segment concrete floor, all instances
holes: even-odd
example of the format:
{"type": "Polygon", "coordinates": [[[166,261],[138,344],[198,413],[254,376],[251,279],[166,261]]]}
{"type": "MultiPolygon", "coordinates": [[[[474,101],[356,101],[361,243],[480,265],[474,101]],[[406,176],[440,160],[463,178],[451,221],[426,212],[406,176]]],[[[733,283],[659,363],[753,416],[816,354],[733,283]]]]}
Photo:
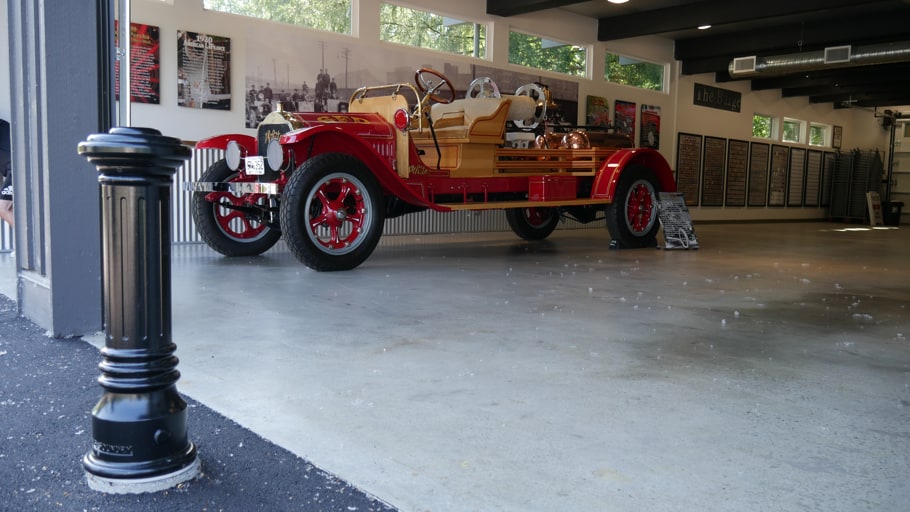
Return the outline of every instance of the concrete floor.
{"type": "MultiPolygon", "coordinates": [[[[174,330],[182,376],[177,388],[266,438],[405,511],[811,511],[906,511],[910,490],[910,231],[821,223],[698,225],[699,251],[609,250],[606,230],[560,230],[544,243],[528,244],[508,233],[386,237],[365,265],[346,273],[317,273],[304,268],[281,246],[260,258],[226,259],[201,246],[177,246],[172,255],[174,330]]],[[[0,273],[13,271],[6,255],[0,257],[0,273]]],[[[0,293],[10,293],[10,279],[0,280],[0,293]]]]}

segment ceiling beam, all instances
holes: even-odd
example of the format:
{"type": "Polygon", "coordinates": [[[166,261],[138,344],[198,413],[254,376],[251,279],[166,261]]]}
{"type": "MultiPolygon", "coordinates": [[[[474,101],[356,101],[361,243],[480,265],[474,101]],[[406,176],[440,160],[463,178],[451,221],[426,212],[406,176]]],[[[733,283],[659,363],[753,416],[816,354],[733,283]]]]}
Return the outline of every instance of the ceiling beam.
{"type": "Polygon", "coordinates": [[[852,44],[899,40],[907,37],[907,26],[910,26],[910,13],[905,10],[891,13],[883,16],[853,17],[816,22],[808,19],[805,24],[790,24],[777,26],[772,29],[741,31],[736,33],[677,40],[675,44],[674,55],[677,60],[694,60],[722,56],[731,56],[740,57],[752,55],[764,56],[776,53],[789,52],[809,51],[848,42],[852,44]],[[888,19],[888,23],[882,23],[883,18],[888,19]]]}
{"type": "Polygon", "coordinates": [[[876,3],[876,0],[859,1],[855,0],[764,0],[760,2],[735,2],[728,0],[705,0],[700,2],[605,18],[600,18],[598,26],[598,41],[604,41],[692,29],[703,24],[708,24],[716,26],[739,22],[758,20],[811,13],[839,7],[853,7],[867,3],[876,3]]]}
{"type": "Polygon", "coordinates": [[[529,13],[547,9],[562,7],[583,2],[583,0],[487,0],[487,14],[506,17],[529,13]]]}

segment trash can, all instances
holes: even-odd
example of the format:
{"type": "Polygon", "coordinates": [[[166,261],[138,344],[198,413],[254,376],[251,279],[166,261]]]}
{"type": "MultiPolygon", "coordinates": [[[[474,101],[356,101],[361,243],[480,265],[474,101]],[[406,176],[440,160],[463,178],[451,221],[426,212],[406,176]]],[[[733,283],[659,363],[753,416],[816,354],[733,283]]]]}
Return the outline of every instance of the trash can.
{"type": "Polygon", "coordinates": [[[883,223],[887,226],[899,226],[900,224],[903,202],[897,201],[893,202],[885,202],[883,205],[883,223]]]}

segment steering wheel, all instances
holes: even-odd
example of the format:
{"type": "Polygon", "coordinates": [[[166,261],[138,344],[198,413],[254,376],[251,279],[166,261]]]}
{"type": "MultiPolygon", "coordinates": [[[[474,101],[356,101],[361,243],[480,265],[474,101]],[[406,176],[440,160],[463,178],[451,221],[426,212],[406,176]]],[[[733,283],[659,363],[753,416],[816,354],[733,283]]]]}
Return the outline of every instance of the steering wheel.
{"type": "Polygon", "coordinates": [[[501,96],[498,86],[490,77],[478,77],[471,82],[466,92],[465,98],[500,98],[501,96]]]}
{"type": "Polygon", "coordinates": [[[546,117],[549,100],[549,95],[542,87],[534,83],[529,83],[519,87],[514,94],[517,96],[528,96],[537,102],[534,114],[526,120],[515,120],[514,123],[519,129],[533,129],[537,127],[542,120],[546,117]]]}
{"type": "Polygon", "coordinates": [[[445,104],[451,103],[455,97],[455,89],[451,81],[441,73],[429,68],[419,68],[415,74],[415,82],[420,92],[425,95],[421,102],[422,103],[429,99],[435,102],[445,104]],[[439,95],[440,90],[444,84],[448,90],[448,97],[439,95]],[[439,79],[438,84],[435,79],[439,79]]]}

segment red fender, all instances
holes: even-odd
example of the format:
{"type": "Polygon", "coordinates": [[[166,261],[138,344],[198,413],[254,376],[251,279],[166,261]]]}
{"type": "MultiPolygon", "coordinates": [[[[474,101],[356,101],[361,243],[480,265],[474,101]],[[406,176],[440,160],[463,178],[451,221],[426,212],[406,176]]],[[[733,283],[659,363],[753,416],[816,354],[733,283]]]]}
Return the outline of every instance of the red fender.
{"type": "Polygon", "coordinates": [[[376,143],[384,140],[391,145],[388,153],[394,155],[394,139],[389,131],[388,136],[382,136],[369,140],[353,136],[334,125],[321,125],[301,130],[296,130],[283,135],[280,140],[283,146],[290,148],[295,155],[297,165],[317,154],[333,152],[350,154],[360,160],[371,171],[385,191],[407,202],[421,206],[429,206],[426,200],[414,193],[391,166],[388,158],[379,155],[368,142],[376,143]],[[312,142],[317,136],[319,144],[312,142]]]}
{"type": "Polygon", "coordinates": [[[635,148],[633,149],[620,149],[608,157],[604,162],[596,176],[592,192],[592,199],[604,199],[613,200],[618,180],[623,170],[631,166],[643,166],[655,173],[661,192],[676,192],[676,182],[670,166],[658,151],[648,148],[635,148]]]}
{"type": "Polygon", "coordinates": [[[244,134],[226,134],[204,139],[196,143],[195,149],[218,149],[225,150],[229,141],[236,141],[246,155],[254,155],[258,154],[258,145],[256,137],[244,134]]]}

